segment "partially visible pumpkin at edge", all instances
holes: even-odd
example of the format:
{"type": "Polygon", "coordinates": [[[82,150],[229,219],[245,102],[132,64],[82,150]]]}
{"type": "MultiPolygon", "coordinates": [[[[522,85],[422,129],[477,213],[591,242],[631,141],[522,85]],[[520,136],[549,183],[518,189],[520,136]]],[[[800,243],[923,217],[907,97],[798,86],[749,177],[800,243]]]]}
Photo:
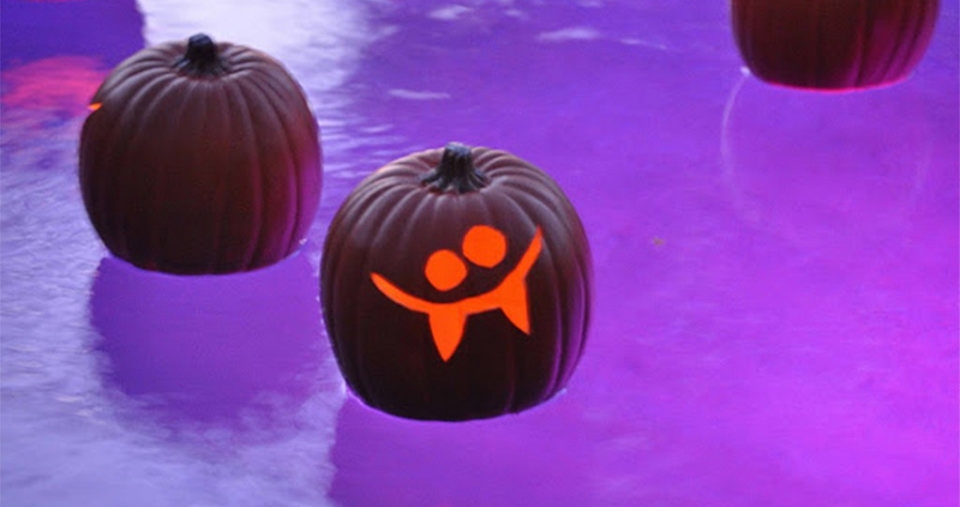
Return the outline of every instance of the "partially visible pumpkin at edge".
{"type": "Polygon", "coordinates": [[[923,57],[930,43],[939,13],[939,0],[731,0],[731,23],[736,44],[744,61],[754,75],[766,82],[792,87],[815,90],[855,90],[892,85],[909,77],[923,57]]]}

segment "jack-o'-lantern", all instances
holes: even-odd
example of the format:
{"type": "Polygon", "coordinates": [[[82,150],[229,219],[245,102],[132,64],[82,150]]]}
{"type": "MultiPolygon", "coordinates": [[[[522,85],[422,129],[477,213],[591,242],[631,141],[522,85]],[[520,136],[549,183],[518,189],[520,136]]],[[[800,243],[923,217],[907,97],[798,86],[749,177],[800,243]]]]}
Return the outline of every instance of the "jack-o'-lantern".
{"type": "Polygon", "coordinates": [[[801,88],[835,90],[867,88],[890,84],[903,80],[914,70],[929,45],[939,10],[939,0],[732,0],[732,23],[736,42],[746,64],[757,77],[768,82],[801,88]]]}
{"type": "Polygon", "coordinates": [[[172,42],[139,51],[116,67],[96,92],[81,133],[79,178],[86,210],[99,236],[114,255],[142,268],[184,274],[227,273],[255,269],[277,262],[297,250],[313,220],[321,193],[322,173],[318,124],[298,83],[278,61],[254,49],[228,43],[216,43],[201,33],[184,42],[172,42]]]}
{"type": "Polygon", "coordinates": [[[332,221],[324,246],[321,270],[321,300],[327,329],[343,375],[351,388],[366,403],[385,412],[414,419],[453,420],[485,418],[523,410],[547,400],[565,386],[581,356],[585,342],[591,303],[592,266],[588,242],[578,214],[555,181],[536,167],[507,152],[452,143],[445,148],[423,151],[391,162],[362,181],[347,198],[332,221]]]}

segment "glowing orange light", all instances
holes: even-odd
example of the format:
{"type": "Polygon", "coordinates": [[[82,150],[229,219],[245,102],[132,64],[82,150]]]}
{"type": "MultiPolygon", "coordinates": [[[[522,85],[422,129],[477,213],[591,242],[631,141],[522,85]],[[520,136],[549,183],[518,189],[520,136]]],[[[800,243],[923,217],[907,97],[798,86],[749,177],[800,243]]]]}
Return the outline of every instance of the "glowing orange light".
{"type": "MultiPolygon", "coordinates": [[[[379,274],[371,273],[372,282],[383,294],[396,303],[410,310],[428,315],[433,340],[442,359],[447,362],[458,347],[463,335],[467,316],[497,309],[501,310],[511,323],[526,335],[530,334],[526,277],[542,250],[542,230],[538,227],[534,236],[520,260],[498,286],[488,292],[449,303],[436,303],[422,299],[407,293],[379,274]]],[[[477,226],[467,233],[464,242],[464,254],[473,262],[481,266],[498,264],[505,256],[506,240],[498,230],[484,226],[477,226]],[[484,239],[492,241],[492,245],[482,244],[484,239]]],[[[466,268],[456,254],[447,250],[439,250],[429,257],[424,273],[433,285],[441,290],[448,290],[458,285],[466,277],[466,268]]]]}
{"type": "Polygon", "coordinates": [[[438,250],[429,257],[425,269],[425,274],[429,282],[436,288],[442,291],[446,291],[456,287],[467,277],[467,267],[459,257],[453,252],[449,250],[438,250]]]}
{"type": "Polygon", "coordinates": [[[93,103],[88,106],[88,108],[90,112],[94,112],[101,108],[102,104],[103,103],[93,103]]]}
{"type": "Polygon", "coordinates": [[[505,256],[506,252],[506,240],[503,234],[497,229],[487,226],[480,225],[472,227],[467,233],[464,238],[462,247],[464,255],[472,262],[480,266],[489,268],[495,266],[501,262],[505,256]]]}

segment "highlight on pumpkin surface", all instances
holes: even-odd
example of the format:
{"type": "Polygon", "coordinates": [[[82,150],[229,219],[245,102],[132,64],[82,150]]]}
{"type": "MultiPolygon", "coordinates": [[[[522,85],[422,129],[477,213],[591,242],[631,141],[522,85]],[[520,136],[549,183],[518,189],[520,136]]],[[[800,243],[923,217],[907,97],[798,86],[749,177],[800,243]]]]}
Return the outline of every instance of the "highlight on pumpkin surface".
{"type": "MultiPolygon", "coordinates": [[[[373,284],[390,300],[412,311],[428,315],[433,340],[442,359],[447,362],[458,347],[462,338],[467,318],[471,315],[499,309],[513,325],[529,336],[530,330],[526,277],[542,250],[542,232],[539,226],[519,262],[495,288],[487,292],[452,302],[440,303],[429,301],[408,293],[378,273],[370,273],[373,284]]],[[[462,246],[464,256],[472,263],[482,267],[492,267],[498,265],[505,257],[507,249],[506,239],[500,231],[490,226],[474,226],[466,233],[462,246]]],[[[430,283],[439,290],[445,291],[457,287],[468,275],[468,267],[456,253],[444,248],[431,254],[426,263],[424,273],[430,283]]]]}

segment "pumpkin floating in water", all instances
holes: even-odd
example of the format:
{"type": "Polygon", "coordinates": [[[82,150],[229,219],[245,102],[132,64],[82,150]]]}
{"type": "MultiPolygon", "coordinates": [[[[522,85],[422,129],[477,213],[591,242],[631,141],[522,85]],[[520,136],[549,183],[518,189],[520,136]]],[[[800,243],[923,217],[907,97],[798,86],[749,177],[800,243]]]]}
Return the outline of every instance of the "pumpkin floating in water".
{"type": "Polygon", "coordinates": [[[343,374],[350,387],[365,403],[392,414],[415,419],[454,420],[485,418],[526,409],[547,400],[565,386],[579,360],[585,343],[591,303],[592,265],[587,239],[578,215],[557,184],[541,170],[506,152],[451,143],[444,149],[428,150],[391,162],[361,182],[337,212],[327,235],[321,269],[321,298],[327,329],[343,374]]]}
{"type": "Polygon", "coordinates": [[[230,273],[268,266],[297,250],[314,218],[321,190],[322,174],[318,126],[300,86],[278,61],[256,50],[228,43],[215,43],[202,33],[185,42],[173,42],[142,50],[116,66],[95,94],[81,134],[79,177],[86,210],[99,236],[114,255],[142,268],[184,274],[230,273]]]}
{"type": "Polygon", "coordinates": [[[938,14],[940,0],[732,0],[732,21],[735,38],[741,54],[752,73],[764,81],[801,88],[837,90],[867,88],[890,84],[903,80],[913,71],[928,47],[938,14]]]}

